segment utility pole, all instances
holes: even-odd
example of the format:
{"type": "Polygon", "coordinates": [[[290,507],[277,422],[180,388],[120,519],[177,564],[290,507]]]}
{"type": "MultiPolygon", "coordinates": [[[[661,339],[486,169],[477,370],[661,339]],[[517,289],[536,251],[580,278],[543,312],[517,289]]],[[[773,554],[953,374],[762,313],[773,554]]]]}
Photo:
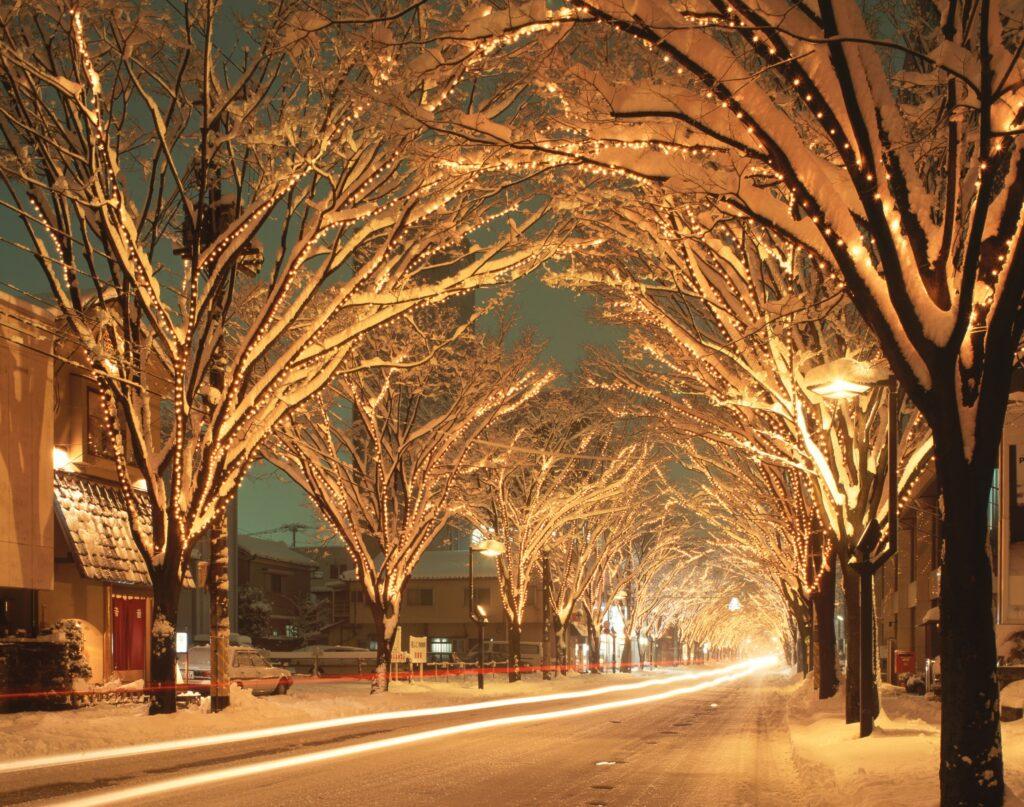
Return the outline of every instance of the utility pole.
{"type": "Polygon", "coordinates": [[[551,610],[550,606],[551,580],[549,552],[545,551],[542,555],[542,674],[543,680],[551,680],[555,677],[551,669],[551,610]]]}

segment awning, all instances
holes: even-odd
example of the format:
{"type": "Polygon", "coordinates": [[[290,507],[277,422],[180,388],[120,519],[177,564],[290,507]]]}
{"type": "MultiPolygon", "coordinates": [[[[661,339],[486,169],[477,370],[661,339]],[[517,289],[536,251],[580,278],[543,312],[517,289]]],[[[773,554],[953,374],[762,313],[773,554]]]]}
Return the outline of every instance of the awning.
{"type": "Polygon", "coordinates": [[[936,623],[940,622],[940,606],[932,606],[925,614],[921,622],[922,625],[933,622],[936,623]]]}
{"type": "MultiPolygon", "coordinates": [[[[131,536],[125,494],[119,484],[71,472],[56,471],[54,475],[55,508],[57,521],[83,577],[106,583],[150,588],[151,583],[144,559],[131,536]]],[[[142,525],[147,532],[151,531],[148,503],[140,492],[137,502],[142,525]]],[[[190,572],[186,572],[184,586],[194,587],[190,572]]]]}

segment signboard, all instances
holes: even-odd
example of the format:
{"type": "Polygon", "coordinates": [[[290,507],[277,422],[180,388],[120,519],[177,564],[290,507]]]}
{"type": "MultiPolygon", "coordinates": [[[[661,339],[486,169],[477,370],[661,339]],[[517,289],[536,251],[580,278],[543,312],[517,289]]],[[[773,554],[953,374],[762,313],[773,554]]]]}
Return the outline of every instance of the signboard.
{"type": "Polygon", "coordinates": [[[188,636],[187,632],[176,632],[175,636],[176,642],[176,653],[183,654],[188,652],[188,636]]]}
{"type": "Polygon", "coordinates": [[[894,667],[893,672],[895,676],[908,675],[915,672],[915,655],[913,651],[895,650],[893,656],[893,663],[894,667]]]}
{"type": "Polygon", "coordinates": [[[427,660],[427,637],[409,636],[409,661],[414,664],[425,664],[427,660]]]}

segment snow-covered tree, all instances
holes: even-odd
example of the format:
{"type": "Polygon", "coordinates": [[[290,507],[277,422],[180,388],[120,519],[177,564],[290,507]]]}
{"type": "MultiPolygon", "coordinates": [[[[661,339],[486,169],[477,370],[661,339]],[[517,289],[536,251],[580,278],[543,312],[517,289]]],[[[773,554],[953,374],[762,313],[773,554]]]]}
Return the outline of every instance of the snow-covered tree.
{"type": "Polygon", "coordinates": [[[537,346],[528,340],[506,352],[502,331],[496,336],[466,331],[453,341],[438,348],[432,335],[446,316],[426,311],[394,324],[363,343],[354,358],[359,364],[374,356],[395,355],[416,366],[403,369],[387,367],[339,375],[328,390],[280,423],[269,458],[306,490],[319,513],[345,542],[377,628],[377,665],[370,691],[388,690],[392,649],[400,616],[403,593],[419,558],[462,506],[460,489],[469,470],[485,461],[492,450],[476,441],[494,424],[528,402],[553,378],[553,372],[537,367],[537,346]]]}
{"type": "MultiPolygon", "coordinates": [[[[1022,192],[1024,182],[1023,23],[1016,3],[896,3],[890,20],[854,2],[795,3],[779,0],[750,4],[719,0],[639,0],[575,0],[559,13],[532,3],[466,18],[457,38],[498,47],[515,32],[539,31],[533,63],[547,69],[529,79],[545,115],[518,110],[512,137],[550,162],[571,162],[657,184],[672,207],[674,194],[697,190],[715,207],[783,233],[826,273],[837,273],[905,391],[933,431],[937,474],[943,509],[942,624],[943,687],[941,789],[943,804],[999,804],[1003,793],[990,564],[986,551],[986,512],[1010,387],[1010,376],[1024,326],[1024,254],[1022,192]]],[[[476,137],[496,135],[476,125],[476,137]]]]}
{"type": "MultiPolygon", "coordinates": [[[[535,231],[548,218],[543,200],[516,214],[517,202],[533,195],[520,170],[511,178],[496,161],[476,171],[451,170],[452,146],[401,110],[461,104],[460,91],[447,83],[464,69],[433,58],[436,48],[395,44],[410,38],[421,41],[431,15],[382,7],[380,17],[362,3],[271,1],[256,14],[240,16],[210,0],[169,12],[145,4],[114,2],[68,10],[61,4],[13,6],[0,15],[0,165],[4,213],[25,225],[21,247],[36,258],[70,335],[68,357],[88,370],[99,389],[118,476],[126,492],[132,535],[147,565],[154,592],[151,671],[159,712],[175,709],[173,636],[182,577],[198,538],[222,528],[225,510],[275,423],[323,388],[342,365],[353,372],[352,352],[370,330],[418,306],[521,275],[558,250],[554,238],[535,231]],[[129,489],[144,486],[143,505],[129,489]]],[[[390,359],[362,354],[370,366],[390,359]]]]}
{"type": "MultiPolygon", "coordinates": [[[[602,513],[570,523],[562,529],[546,555],[550,578],[548,590],[542,594],[548,598],[551,615],[551,624],[558,650],[556,657],[560,670],[566,670],[568,649],[566,632],[572,616],[584,595],[601,581],[614,558],[640,536],[673,528],[670,516],[671,502],[659,463],[651,459],[630,485],[606,500],[602,513]]],[[[592,615],[588,613],[588,639],[594,663],[600,654],[592,615]]]]}
{"type": "Polygon", "coordinates": [[[269,636],[271,629],[270,617],[272,613],[272,607],[265,597],[262,589],[254,586],[245,586],[238,591],[238,632],[255,639],[269,636]]]}
{"type": "Polygon", "coordinates": [[[497,559],[498,587],[508,626],[509,644],[509,681],[519,681],[521,635],[531,588],[537,581],[543,554],[570,536],[569,526],[616,510],[616,498],[644,474],[654,451],[646,439],[613,427],[596,398],[571,388],[550,388],[517,413],[496,434],[495,441],[503,447],[503,454],[474,475],[471,520],[486,534],[503,543],[506,551],[497,559]]]}
{"type": "MultiPolygon", "coordinates": [[[[562,281],[602,293],[606,318],[630,328],[630,338],[621,354],[599,363],[607,385],[632,391],[677,435],[695,434],[742,448],[761,460],[788,465],[806,475],[812,486],[821,520],[827,525],[826,554],[835,550],[843,566],[847,603],[858,603],[859,576],[850,565],[856,546],[870,523],[888,514],[888,408],[891,403],[884,385],[845,401],[829,400],[814,390],[846,368],[849,380],[870,382],[878,378],[878,346],[833,283],[790,246],[759,226],[737,227],[729,217],[696,208],[667,211],[641,196],[630,205],[622,191],[616,194],[615,216],[595,215],[594,227],[607,236],[600,250],[586,252],[562,281]]],[[[930,460],[931,436],[920,417],[907,414],[898,442],[898,489],[907,489],[930,460]]],[[[859,659],[854,658],[847,679],[848,719],[856,721],[859,659]]],[[[872,618],[852,606],[845,624],[847,647],[858,647],[860,622],[872,618]]],[[[832,602],[834,577],[830,572],[816,596],[822,606],[832,602]]]]}

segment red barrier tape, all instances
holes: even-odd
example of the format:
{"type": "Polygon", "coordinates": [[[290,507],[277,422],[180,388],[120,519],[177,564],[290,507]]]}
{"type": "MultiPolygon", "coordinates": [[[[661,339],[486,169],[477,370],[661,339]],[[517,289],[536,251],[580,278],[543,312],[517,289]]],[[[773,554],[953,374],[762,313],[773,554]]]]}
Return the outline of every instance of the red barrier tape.
{"type": "MultiPolygon", "coordinates": [[[[189,683],[159,685],[153,683],[142,688],[99,691],[87,690],[45,690],[10,693],[0,693],[0,700],[23,698],[52,697],[86,698],[125,695],[151,695],[163,692],[193,692],[198,689],[207,690],[211,687],[208,679],[189,683]]],[[[615,666],[595,663],[579,666],[564,667],[557,665],[521,665],[518,669],[520,674],[569,671],[633,672],[635,668],[639,670],[668,667],[692,666],[705,664],[704,659],[693,662],[661,661],[647,662],[643,665],[631,665],[627,671],[615,666]]],[[[497,667],[464,667],[446,670],[424,670],[423,679],[475,676],[480,673],[497,675],[508,674],[514,668],[507,666],[497,667]]],[[[364,673],[326,675],[301,679],[303,684],[320,683],[369,682],[375,677],[375,671],[364,673]]],[[[409,670],[404,670],[391,676],[390,680],[406,680],[413,675],[409,670]]]]}

